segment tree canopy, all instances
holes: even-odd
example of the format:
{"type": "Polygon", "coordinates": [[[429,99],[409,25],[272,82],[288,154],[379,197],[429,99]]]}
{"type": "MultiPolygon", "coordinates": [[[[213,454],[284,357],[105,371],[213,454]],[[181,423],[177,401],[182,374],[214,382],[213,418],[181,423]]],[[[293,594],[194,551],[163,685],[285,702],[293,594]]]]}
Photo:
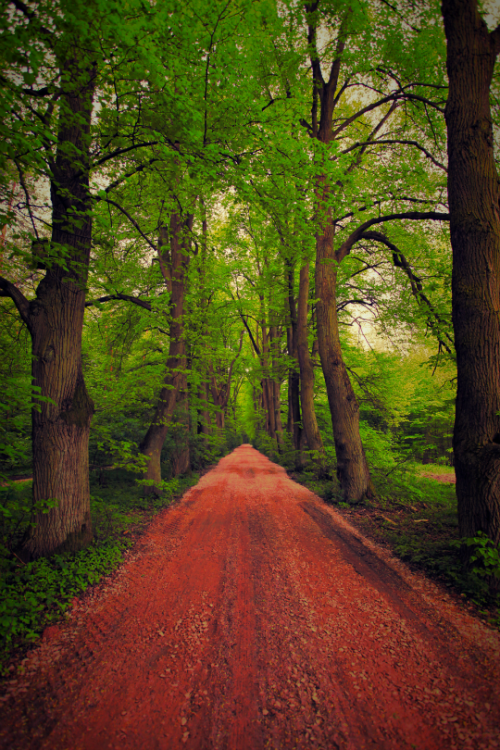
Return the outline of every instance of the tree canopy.
{"type": "MultiPolygon", "coordinates": [[[[460,160],[467,134],[455,137],[448,87],[455,69],[450,61],[451,18],[472,13],[481,43],[491,44],[490,70],[482,85],[483,116],[493,120],[488,161],[491,179],[498,181],[494,140],[498,115],[497,32],[488,30],[473,0],[433,3],[325,0],[301,3],[290,0],[87,1],[1,1],[1,74],[0,204],[2,231],[0,262],[2,418],[1,468],[3,477],[33,473],[33,522],[15,549],[25,559],[86,545],[92,537],[88,472],[116,465],[135,471],[146,495],[161,495],[165,479],[202,467],[233,446],[250,440],[289,468],[311,467],[320,476],[337,477],[339,498],[353,504],[375,497],[380,476],[407,459],[451,462],[457,367],[455,341],[462,340],[458,374],[462,405],[472,398],[477,367],[465,381],[460,374],[490,346],[476,331],[478,346],[470,348],[464,286],[479,283],[469,266],[457,277],[457,246],[449,239],[477,186],[464,191],[460,210],[448,204],[448,165],[460,160]]],[[[495,491],[496,462],[480,500],[472,486],[479,467],[456,443],[462,467],[457,474],[463,537],[482,531],[499,543],[500,498],[495,491]]],[[[496,359],[486,354],[473,443],[498,444],[500,432],[496,359]]],[[[500,235],[494,227],[489,271],[497,284],[500,235]]],[[[485,162],[484,155],[457,181],[473,183],[485,162]]],[[[474,95],[476,46],[470,53],[470,97],[474,95]]],[[[485,239],[474,240],[481,255],[485,239]]]]}

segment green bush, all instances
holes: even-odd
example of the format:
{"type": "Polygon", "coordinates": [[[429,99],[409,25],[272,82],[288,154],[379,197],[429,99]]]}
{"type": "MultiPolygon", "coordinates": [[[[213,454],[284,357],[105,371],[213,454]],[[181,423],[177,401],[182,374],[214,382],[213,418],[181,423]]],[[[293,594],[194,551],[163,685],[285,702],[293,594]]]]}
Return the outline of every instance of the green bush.
{"type": "Polygon", "coordinates": [[[14,560],[9,566],[4,565],[4,573],[0,586],[0,641],[1,655],[5,658],[12,646],[24,642],[34,641],[45,627],[58,619],[68,608],[72,599],[80,594],[90,585],[94,585],[106,574],[112,571],[122,560],[124,549],[131,544],[127,539],[108,545],[92,546],[74,555],[55,555],[50,558],[43,558],[20,567],[14,560]]]}

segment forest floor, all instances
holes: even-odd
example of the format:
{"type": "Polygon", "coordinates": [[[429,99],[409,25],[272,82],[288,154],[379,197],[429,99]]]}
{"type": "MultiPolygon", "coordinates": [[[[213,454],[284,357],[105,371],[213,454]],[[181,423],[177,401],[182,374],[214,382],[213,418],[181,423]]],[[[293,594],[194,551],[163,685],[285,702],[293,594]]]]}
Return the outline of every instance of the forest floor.
{"type": "Polygon", "coordinates": [[[247,445],[227,456],[176,504],[160,513],[113,576],[75,601],[66,622],[46,629],[41,645],[28,654],[23,673],[3,685],[0,747],[10,750],[105,750],[113,748],[124,750],[244,750],[308,748],[326,750],[474,748],[485,750],[500,748],[500,635],[467,613],[439,587],[360,534],[340,514],[288,478],[284,470],[247,445]]]}

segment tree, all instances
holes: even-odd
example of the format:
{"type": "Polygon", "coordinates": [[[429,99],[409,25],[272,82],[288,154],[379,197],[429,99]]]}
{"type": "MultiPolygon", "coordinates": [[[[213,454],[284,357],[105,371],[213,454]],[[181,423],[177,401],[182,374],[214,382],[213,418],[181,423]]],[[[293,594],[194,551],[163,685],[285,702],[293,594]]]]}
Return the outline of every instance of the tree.
{"type": "MultiPolygon", "coordinates": [[[[19,232],[11,245],[13,252],[40,271],[34,298],[26,297],[21,288],[7,278],[0,278],[1,295],[11,297],[30,333],[32,342],[34,400],[32,414],[34,509],[50,502],[50,512],[37,513],[33,526],[23,543],[21,554],[27,558],[84,546],[92,539],[88,467],[88,444],[90,424],[94,406],[86,390],[81,359],[81,339],[91,250],[93,197],[90,188],[91,169],[122,153],[123,147],[109,148],[114,136],[110,137],[104,152],[90,153],[94,134],[92,124],[96,91],[106,88],[105,67],[121,62],[121,51],[131,49],[121,3],[111,3],[103,10],[99,4],[63,1],[56,9],[49,3],[39,3],[35,11],[19,0],[13,0],[3,8],[2,45],[6,68],[2,81],[5,97],[11,107],[6,123],[1,156],[6,165],[15,165],[25,198],[25,210],[30,222],[30,232],[19,232]],[[33,205],[34,188],[50,190],[50,207],[33,205]],[[49,208],[51,217],[42,215],[49,208]]],[[[128,143],[126,150],[138,148],[137,143],[128,143]]]]}
{"type": "MultiPolygon", "coordinates": [[[[44,114],[39,110],[38,115],[45,127],[40,135],[49,169],[52,210],[52,231],[50,241],[40,239],[32,245],[37,266],[48,270],[36,289],[36,299],[28,300],[19,288],[6,279],[0,279],[2,293],[12,298],[31,335],[33,362],[32,369],[33,383],[45,400],[32,414],[34,493],[34,504],[51,499],[58,503],[48,513],[40,514],[23,546],[23,557],[37,557],[64,547],[74,550],[88,543],[92,536],[89,502],[88,467],[88,440],[93,404],[87,393],[81,365],[81,337],[91,240],[91,199],[89,187],[91,120],[97,77],[97,48],[93,29],[74,29],[72,21],[81,22],[88,12],[82,3],[72,3],[72,12],[64,6],[65,18],[58,20],[57,32],[44,27],[37,15],[18,1],[15,6],[56,60],[58,87],[48,85],[47,92],[32,87],[39,74],[36,64],[29,73],[30,88],[21,92],[17,102],[20,112],[31,109],[30,98],[49,96],[49,102],[44,114]],[[57,102],[58,114],[56,154],[52,151],[51,130],[47,127],[57,102]]],[[[12,160],[18,164],[20,181],[25,182],[25,168],[15,154],[12,160]]],[[[16,86],[9,78],[11,93],[16,86]]]]}
{"type": "Polygon", "coordinates": [[[457,482],[459,532],[462,537],[472,537],[479,531],[485,532],[497,545],[500,541],[500,353],[500,182],[494,154],[494,140],[490,102],[490,91],[496,60],[500,50],[500,26],[490,33],[475,0],[443,0],[442,10],[447,41],[447,64],[449,91],[445,114],[448,136],[448,190],[453,258],[452,297],[453,322],[457,355],[457,388],[456,417],[453,441],[457,482]]]}

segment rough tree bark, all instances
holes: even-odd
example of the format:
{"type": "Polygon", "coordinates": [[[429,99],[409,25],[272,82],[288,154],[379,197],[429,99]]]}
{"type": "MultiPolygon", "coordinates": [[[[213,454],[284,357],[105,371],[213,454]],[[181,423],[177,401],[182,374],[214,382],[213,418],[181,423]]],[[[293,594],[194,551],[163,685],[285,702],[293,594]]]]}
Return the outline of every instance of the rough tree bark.
{"type": "Polygon", "coordinates": [[[187,377],[184,372],[177,392],[177,404],[175,410],[176,432],[177,438],[172,460],[172,474],[174,477],[188,472],[191,468],[190,457],[190,446],[189,442],[190,428],[189,399],[187,381],[187,377]]]}
{"type": "Polygon", "coordinates": [[[34,525],[24,539],[19,555],[26,560],[60,551],[74,551],[87,545],[92,537],[90,510],[88,448],[90,423],[94,408],[85,386],[81,358],[81,342],[92,229],[89,169],[90,126],[97,70],[84,51],[79,49],[77,40],[68,41],[68,50],[60,54],[61,88],[57,152],[53,163],[50,189],[52,204],[52,234],[50,244],[40,242],[34,246],[41,267],[46,269],[46,275],[38,285],[35,298],[28,302],[18,289],[4,279],[0,281],[3,294],[12,297],[31,334],[33,359],[32,371],[33,383],[40,395],[49,401],[36,402],[32,411],[33,476],[33,498],[35,509],[41,501],[52,499],[58,503],[46,513],[37,513],[34,525]],[[66,268],[57,263],[63,252],[66,268]]]}
{"type": "Polygon", "coordinates": [[[270,407],[274,412],[274,423],[277,442],[280,449],[284,447],[284,442],[283,429],[281,415],[281,401],[279,371],[278,373],[280,354],[279,348],[280,344],[280,337],[277,326],[274,325],[269,327],[269,344],[271,376],[269,379],[269,385],[270,407]]]}
{"type": "Polygon", "coordinates": [[[171,295],[170,301],[169,352],[167,362],[167,371],[151,424],[140,446],[141,452],[150,459],[143,477],[152,483],[144,488],[147,494],[156,494],[160,493],[161,477],[161,453],[175,407],[179,388],[183,381],[183,375],[186,365],[186,355],[183,318],[186,278],[190,255],[188,236],[193,224],[193,215],[182,216],[174,212],[170,218],[169,228],[163,227],[160,232],[159,255],[160,266],[171,295]]]}
{"type": "Polygon", "coordinates": [[[292,436],[294,448],[296,451],[300,450],[302,428],[301,423],[300,398],[300,375],[298,359],[298,353],[297,308],[294,291],[294,266],[290,261],[286,261],[286,281],[288,293],[288,304],[289,324],[287,330],[287,349],[290,361],[289,367],[288,386],[288,407],[287,430],[292,436]]]}
{"type": "Polygon", "coordinates": [[[500,26],[490,33],[479,13],[476,0],[443,0],[442,7],[447,44],[447,66],[449,81],[449,93],[445,113],[448,135],[448,188],[452,248],[453,252],[452,305],[458,371],[456,417],[453,441],[457,486],[459,533],[461,537],[470,537],[483,530],[496,544],[500,542],[500,377],[500,252],[499,177],[495,164],[489,95],[494,65],[500,50],[500,26]]]}
{"type": "Polygon", "coordinates": [[[209,399],[209,387],[208,382],[203,381],[200,386],[198,395],[200,403],[200,407],[198,411],[198,434],[203,434],[206,438],[212,434],[212,427],[210,411],[208,407],[209,399]]]}
{"type": "MultiPolygon", "coordinates": [[[[373,489],[359,431],[359,407],[343,360],[338,327],[336,291],[337,277],[334,242],[334,227],[329,200],[332,187],[324,175],[318,175],[316,189],[316,219],[318,227],[316,234],[316,262],[315,271],[317,324],[319,349],[330,408],[337,461],[337,474],[344,500],[355,503],[373,495],[373,489]]],[[[346,24],[349,15],[348,11],[340,28],[334,58],[327,82],[323,77],[317,47],[315,14],[320,2],[315,2],[305,7],[309,15],[308,36],[311,52],[311,64],[313,80],[312,135],[326,145],[333,140],[333,115],[336,104],[335,96],[340,72],[342,54],[345,46],[346,24]],[[318,123],[318,102],[320,115],[318,123]]]]}
{"type": "Polygon", "coordinates": [[[241,353],[244,333],[243,330],[240,335],[240,341],[238,351],[236,355],[230,363],[228,369],[223,365],[215,370],[211,361],[209,368],[211,378],[210,387],[214,404],[218,408],[215,414],[216,420],[216,426],[219,431],[225,429],[225,420],[227,408],[231,393],[231,386],[234,366],[241,353]]]}
{"type": "Polygon", "coordinates": [[[297,347],[300,372],[300,392],[303,428],[309,450],[318,451],[321,455],[325,452],[317,421],[314,406],[314,367],[310,356],[308,342],[308,325],[307,325],[310,276],[309,262],[301,268],[300,272],[297,331],[297,347]]]}

